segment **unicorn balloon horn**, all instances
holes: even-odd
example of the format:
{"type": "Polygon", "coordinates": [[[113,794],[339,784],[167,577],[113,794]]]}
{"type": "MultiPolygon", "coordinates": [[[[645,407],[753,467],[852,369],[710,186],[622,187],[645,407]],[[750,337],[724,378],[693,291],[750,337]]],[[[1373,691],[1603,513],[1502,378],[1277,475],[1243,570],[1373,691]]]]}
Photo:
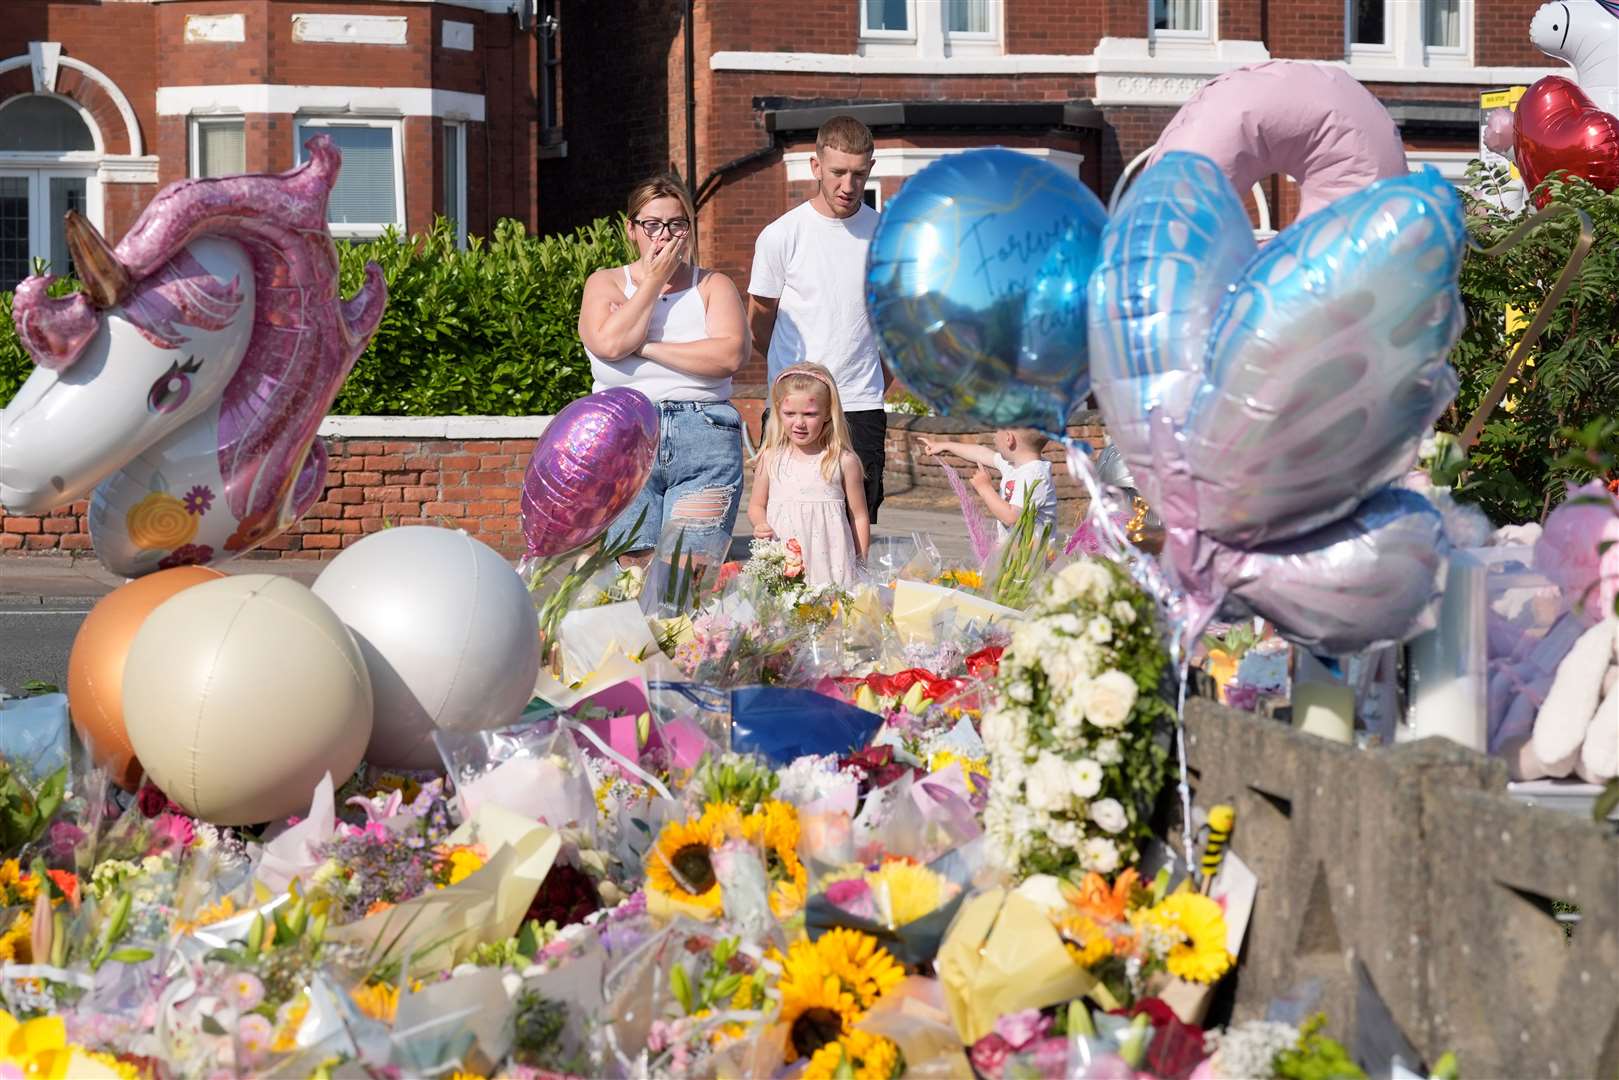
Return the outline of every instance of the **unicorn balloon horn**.
{"type": "Polygon", "coordinates": [[[44,513],[91,494],[89,522],[93,546],[108,569],[131,577],[175,565],[212,563],[252,549],[286,530],[320,496],[326,476],[326,452],[317,437],[318,426],[380,321],[386,299],[381,270],[368,263],[365,282],[349,302],[338,296],[338,256],[326,224],[327,203],[340,168],[340,154],[327,136],[310,140],[305,163],[280,175],[248,175],[180,181],[160,192],[116,247],[76,212],[66,218],[66,238],[83,290],[68,297],[50,297],[51,277],[31,277],[18,286],[13,306],[15,328],[37,368],[0,415],[0,505],[15,513],[44,513]]]}

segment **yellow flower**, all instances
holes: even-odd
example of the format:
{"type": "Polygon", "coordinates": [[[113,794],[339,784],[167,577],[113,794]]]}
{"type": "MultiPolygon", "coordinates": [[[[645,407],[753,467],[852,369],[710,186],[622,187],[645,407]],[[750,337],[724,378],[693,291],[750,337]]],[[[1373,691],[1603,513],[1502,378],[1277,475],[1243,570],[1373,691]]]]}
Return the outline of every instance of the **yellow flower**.
{"type": "Polygon", "coordinates": [[[232,897],[226,896],[216,903],[200,908],[191,920],[177,920],[174,924],[174,929],[177,934],[190,934],[202,927],[212,925],[234,916],[237,912],[237,905],[232,897]]]}
{"type": "Polygon", "coordinates": [[[826,1044],[814,1053],[802,1075],[802,1080],[830,1080],[834,1078],[851,1077],[855,1080],[890,1080],[901,1073],[902,1060],[897,1045],[890,1040],[859,1030],[855,1030],[836,1042],[826,1044]]]}
{"type": "Polygon", "coordinates": [[[91,1080],[133,1080],[138,1074],[134,1068],[105,1054],[91,1052],[82,1047],[68,1043],[65,1022],[61,1016],[47,1016],[19,1023],[9,1012],[0,1011],[0,1065],[17,1066],[26,1076],[63,1080],[69,1078],[91,1080]]]}
{"type": "Polygon", "coordinates": [[[32,903],[37,895],[38,881],[32,874],[22,872],[18,859],[12,858],[0,863],[0,906],[8,906],[28,904],[32,903]]]}
{"type": "Polygon", "coordinates": [[[722,909],[721,890],[712,865],[712,853],[725,841],[728,824],[734,824],[737,817],[736,808],[720,804],[710,804],[699,819],[666,823],[646,861],[646,890],[674,901],[702,917],[717,915],[722,909]]]}
{"type": "Polygon", "coordinates": [[[851,993],[862,1010],[869,1007],[879,997],[905,978],[904,969],[872,936],[845,928],[836,928],[825,933],[814,944],[827,970],[840,979],[845,989],[851,993]]]}
{"type": "Polygon", "coordinates": [[[397,1011],[399,994],[397,987],[389,983],[384,982],[364,985],[351,990],[349,994],[361,1011],[374,1019],[387,1023],[393,1023],[397,1011]]]}
{"type": "Polygon", "coordinates": [[[770,900],[773,913],[779,918],[784,918],[803,908],[807,893],[807,872],[797,854],[800,832],[800,826],[796,806],[773,800],[765,803],[741,821],[741,835],[759,847],[764,857],[768,875],[775,884],[770,900]]]}
{"type": "Polygon", "coordinates": [[[163,492],[151,492],[129,510],[126,516],[126,530],[130,539],[138,549],[146,550],[175,548],[190,542],[196,534],[202,518],[189,513],[180,499],[163,492]]]}
{"type": "Polygon", "coordinates": [[[975,792],[982,790],[987,783],[990,775],[985,759],[965,756],[949,750],[939,750],[930,755],[928,766],[930,772],[936,772],[946,768],[953,764],[959,764],[965,779],[970,789],[975,792]]]}
{"type": "Polygon", "coordinates": [[[879,869],[866,875],[866,880],[877,900],[879,911],[886,910],[894,927],[903,926],[927,915],[954,897],[958,887],[927,867],[899,860],[884,862],[879,869]]]}
{"type": "Polygon", "coordinates": [[[1111,939],[1094,920],[1084,914],[1069,914],[1056,921],[1056,926],[1067,950],[1076,964],[1088,970],[1109,957],[1113,951],[1111,939]]]}
{"type": "Polygon", "coordinates": [[[778,987],[781,997],[780,1020],[789,1027],[785,1056],[788,1063],[813,1054],[824,1046],[842,1038],[862,1014],[860,1006],[836,974],[832,972],[816,946],[803,940],[791,944],[787,955],[773,954],[784,969],[778,987]]]}
{"type": "Polygon", "coordinates": [[[1213,983],[1230,968],[1232,959],[1226,948],[1227,928],[1221,906],[1213,899],[1194,893],[1184,892],[1171,895],[1144,914],[1144,921],[1181,939],[1169,951],[1165,962],[1170,974],[1193,982],[1213,983]]]}
{"type": "Polygon", "coordinates": [[[28,911],[21,911],[7,930],[0,937],[0,962],[28,963],[32,961],[32,913],[28,911]]]}
{"type": "Polygon", "coordinates": [[[463,845],[452,849],[449,856],[449,871],[447,885],[458,884],[482,868],[485,860],[476,847],[463,845]]]}
{"type": "Polygon", "coordinates": [[[306,992],[284,1004],[278,1011],[278,1024],[271,1050],[276,1053],[288,1053],[298,1049],[296,1038],[310,1008],[310,1000],[306,992]]]}

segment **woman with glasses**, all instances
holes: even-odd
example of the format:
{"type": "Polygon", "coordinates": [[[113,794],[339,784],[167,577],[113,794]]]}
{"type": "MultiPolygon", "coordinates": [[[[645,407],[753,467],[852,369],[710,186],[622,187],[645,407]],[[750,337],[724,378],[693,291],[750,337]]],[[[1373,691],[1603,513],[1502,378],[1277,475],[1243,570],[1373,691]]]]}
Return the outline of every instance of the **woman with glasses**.
{"type": "Polygon", "coordinates": [[[684,185],[671,177],[654,177],[637,186],[629,196],[626,228],[641,257],[629,265],[596,271],[586,283],[578,329],[591,363],[595,391],[626,385],[643,393],[660,408],[660,449],[646,487],[607,532],[614,537],[627,533],[645,511],[630,559],[644,564],[667,526],[677,521],[691,527],[731,530],[736,517],[742,482],[741,419],[730,402],[732,379],[750,350],[743,304],[735,284],[722,273],[697,267],[689,261],[696,234],[696,215],[684,185]]]}

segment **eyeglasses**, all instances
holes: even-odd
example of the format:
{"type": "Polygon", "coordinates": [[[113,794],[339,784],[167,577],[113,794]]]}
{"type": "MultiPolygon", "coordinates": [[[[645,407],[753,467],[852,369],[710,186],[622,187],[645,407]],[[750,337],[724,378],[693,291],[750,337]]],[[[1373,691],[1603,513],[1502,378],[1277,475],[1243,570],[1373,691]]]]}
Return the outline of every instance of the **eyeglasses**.
{"type": "Polygon", "coordinates": [[[662,235],[666,228],[672,237],[684,237],[690,230],[690,222],[685,219],[676,219],[668,221],[664,221],[657,219],[637,219],[633,222],[639,227],[649,239],[656,239],[662,235]]]}

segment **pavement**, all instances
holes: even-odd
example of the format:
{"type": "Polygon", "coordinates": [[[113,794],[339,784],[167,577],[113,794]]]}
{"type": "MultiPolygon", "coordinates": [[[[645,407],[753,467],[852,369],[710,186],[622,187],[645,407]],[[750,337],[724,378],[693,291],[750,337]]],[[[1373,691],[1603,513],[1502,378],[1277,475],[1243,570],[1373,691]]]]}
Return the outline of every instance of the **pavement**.
{"type": "MultiPolygon", "coordinates": [[[[58,686],[65,686],[67,658],[79,625],[96,601],[126,581],[90,557],[45,556],[0,558],[0,687],[17,694],[25,683],[35,680],[58,686]]],[[[873,537],[909,538],[914,531],[928,534],[944,557],[970,559],[970,546],[959,508],[953,496],[914,492],[886,499],[873,537]]],[[[244,558],[218,567],[227,573],[267,573],[290,577],[309,585],[325,566],[326,560],[244,558]]],[[[752,531],[745,514],[739,516],[731,557],[745,558],[752,531]]]]}

